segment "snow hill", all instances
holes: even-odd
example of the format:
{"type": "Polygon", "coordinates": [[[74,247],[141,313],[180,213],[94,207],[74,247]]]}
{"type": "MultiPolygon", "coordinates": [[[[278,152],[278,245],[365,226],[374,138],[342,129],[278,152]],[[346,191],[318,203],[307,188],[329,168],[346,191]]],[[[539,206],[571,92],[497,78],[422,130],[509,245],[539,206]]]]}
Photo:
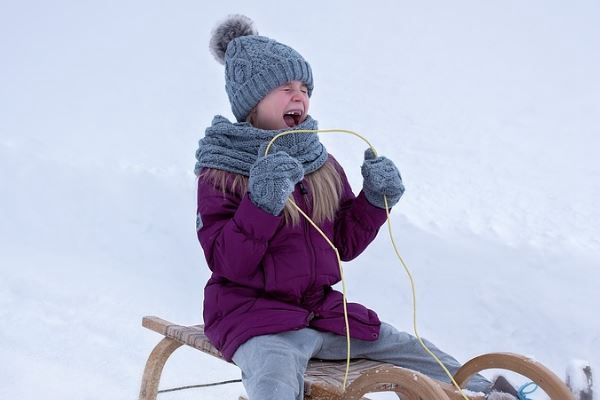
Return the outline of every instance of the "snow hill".
{"type": "MultiPolygon", "coordinates": [[[[211,28],[228,13],[243,13],[254,19],[261,33],[293,46],[309,60],[316,75],[310,113],[323,127],[359,131],[401,168],[407,192],[392,214],[394,234],[417,282],[419,332],[462,361],[484,352],[511,351],[534,357],[562,376],[571,359],[583,359],[600,368],[600,330],[598,284],[600,280],[600,164],[599,160],[600,56],[598,50],[600,7],[595,1],[397,1],[355,3],[311,0],[290,6],[277,1],[208,3],[188,1],[61,2],[3,2],[0,6],[0,300],[0,393],[6,399],[136,399],[146,357],[160,337],[140,326],[142,315],[154,314],[181,324],[201,323],[203,288],[209,274],[195,236],[195,184],[193,171],[195,145],[215,113],[232,117],[224,88],[223,67],[212,58],[207,48],[211,28]]],[[[410,286],[390,246],[385,229],[360,258],[345,265],[349,300],[363,302],[400,329],[411,331],[410,286]]],[[[181,349],[170,359],[163,376],[162,388],[239,378],[237,367],[219,364],[196,351],[181,349]]],[[[357,192],[364,144],[351,136],[323,135],[323,141],[345,168],[357,192]]],[[[244,387],[236,385],[161,395],[160,399],[236,399],[244,387]]]]}

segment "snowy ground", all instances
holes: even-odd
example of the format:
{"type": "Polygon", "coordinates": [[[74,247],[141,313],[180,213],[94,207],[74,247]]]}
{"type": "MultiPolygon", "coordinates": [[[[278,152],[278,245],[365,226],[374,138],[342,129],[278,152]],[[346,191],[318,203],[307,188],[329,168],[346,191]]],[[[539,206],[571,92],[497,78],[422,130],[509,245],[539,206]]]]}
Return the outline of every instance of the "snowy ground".
{"type": "MultiPolygon", "coordinates": [[[[600,306],[597,288],[600,277],[600,164],[598,160],[600,100],[599,4],[592,1],[477,1],[373,2],[358,6],[339,1],[307,1],[293,11],[278,2],[203,5],[199,2],[25,2],[0,4],[0,184],[0,321],[0,394],[6,399],[136,399],[145,358],[160,337],[140,327],[142,315],[154,314],[186,325],[201,322],[202,290],[208,275],[195,235],[195,192],[193,170],[195,145],[214,114],[231,115],[224,90],[223,69],[206,50],[211,27],[225,15],[236,11],[253,17],[261,33],[296,47],[311,63],[317,80],[310,111],[322,127],[357,130],[400,166],[408,190],[392,216],[395,236],[417,282],[419,332],[461,360],[490,351],[512,351],[532,356],[562,376],[571,359],[583,359],[600,368],[600,320],[592,311],[600,306]]],[[[358,260],[345,265],[350,300],[365,303],[399,328],[411,331],[410,287],[384,232],[358,260]]],[[[168,363],[161,383],[164,388],[240,377],[237,368],[218,364],[197,352],[181,348],[168,363]]],[[[346,168],[352,183],[359,189],[363,143],[347,136],[323,136],[324,143],[346,168]]],[[[164,400],[237,398],[244,390],[240,384],[161,395],[164,400]]]]}

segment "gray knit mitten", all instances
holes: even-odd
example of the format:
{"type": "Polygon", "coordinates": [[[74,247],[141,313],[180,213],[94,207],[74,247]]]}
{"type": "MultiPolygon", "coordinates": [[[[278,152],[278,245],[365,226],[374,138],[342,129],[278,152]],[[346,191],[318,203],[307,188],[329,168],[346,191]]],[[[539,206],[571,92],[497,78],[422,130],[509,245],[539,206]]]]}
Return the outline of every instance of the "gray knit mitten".
{"type": "Polygon", "coordinates": [[[304,170],[300,162],[283,151],[279,151],[259,158],[252,166],[249,173],[249,186],[250,198],[255,205],[268,212],[276,216],[280,214],[284,207],[287,200],[294,189],[296,183],[302,180],[304,176],[304,170]]]}
{"type": "Polygon", "coordinates": [[[369,148],[365,152],[364,156],[365,160],[361,168],[362,175],[364,179],[363,184],[363,190],[368,201],[374,206],[385,209],[385,204],[383,195],[387,196],[388,207],[393,207],[399,200],[405,190],[399,171],[392,161],[382,156],[376,157],[373,151],[369,148]]]}

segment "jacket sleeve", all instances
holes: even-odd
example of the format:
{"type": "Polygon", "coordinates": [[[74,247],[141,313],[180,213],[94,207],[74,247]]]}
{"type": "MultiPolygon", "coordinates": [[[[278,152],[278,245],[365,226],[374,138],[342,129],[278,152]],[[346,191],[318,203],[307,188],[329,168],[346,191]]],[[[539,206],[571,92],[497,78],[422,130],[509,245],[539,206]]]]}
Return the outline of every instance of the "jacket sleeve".
{"type": "Polygon", "coordinates": [[[248,193],[241,198],[230,192],[223,193],[220,189],[215,188],[212,184],[198,178],[198,211],[199,225],[197,231],[198,238],[203,249],[208,266],[215,274],[228,280],[248,286],[259,288],[264,285],[264,276],[261,266],[261,262],[268,248],[268,242],[274,234],[280,222],[282,217],[269,214],[253,204],[248,193]]]}
{"type": "Polygon", "coordinates": [[[375,238],[381,226],[385,223],[387,216],[385,210],[374,206],[367,200],[362,190],[357,197],[354,195],[343,169],[330,154],[330,159],[333,163],[341,178],[342,182],[342,194],[340,202],[340,206],[335,218],[334,227],[334,244],[339,250],[342,261],[349,261],[359,256],[375,238]]]}

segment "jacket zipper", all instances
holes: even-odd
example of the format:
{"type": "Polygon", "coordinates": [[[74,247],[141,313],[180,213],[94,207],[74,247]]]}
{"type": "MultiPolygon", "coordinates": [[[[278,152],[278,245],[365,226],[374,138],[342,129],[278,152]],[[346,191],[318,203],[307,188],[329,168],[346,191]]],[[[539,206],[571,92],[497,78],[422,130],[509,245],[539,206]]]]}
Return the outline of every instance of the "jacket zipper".
{"type": "MultiPolygon", "coordinates": [[[[305,236],[309,244],[311,255],[312,262],[310,268],[310,284],[308,285],[308,289],[313,287],[316,279],[314,270],[315,268],[316,258],[311,237],[310,232],[310,227],[308,222],[304,220],[304,226],[305,236]]],[[[308,191],[305,187],[301,181],[299,185],[304,205],[304,210],[308,215],[309,207],[309,202],[308,191]]]]}

